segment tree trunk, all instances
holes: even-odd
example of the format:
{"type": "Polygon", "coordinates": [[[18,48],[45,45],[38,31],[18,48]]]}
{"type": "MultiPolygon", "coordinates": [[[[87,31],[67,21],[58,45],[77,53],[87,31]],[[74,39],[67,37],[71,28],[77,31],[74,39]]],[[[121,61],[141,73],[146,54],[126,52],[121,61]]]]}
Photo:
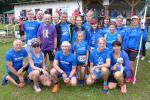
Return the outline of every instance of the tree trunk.
{"type": "Polygon", "coordinates": [[[131,6],[131,16],[135,15],[134,14],[134,6],[131,6]]]}
{"type": "Polygon", "coordinates": [[[104,8],[105,12],[105,16],[108,16],[109,14],[108,7],[110,6],[108,5],[109,6],[105,5],[104,8]]]}
{"type": "Polygon", "coordinates": [[[135,0],[137,1],[133,0],[125,0],[125,1],[131,8],[131,15],[135,15],[136,13],[135,14],[135,9],[134,9],[136,5],[140,2],[142,1],[140,0],[135,0]]]}
{"type": "MultiPolygon", "coordinates": [[[[109,0],[109,5],[106,5],[104,6],[105,10],[105,16],[109,16],[109,9],[108,9],[110,5],[115,1],[113,0],[109,0]]],[[[104,0],[103,1],[104,3],[104,0]]]]}

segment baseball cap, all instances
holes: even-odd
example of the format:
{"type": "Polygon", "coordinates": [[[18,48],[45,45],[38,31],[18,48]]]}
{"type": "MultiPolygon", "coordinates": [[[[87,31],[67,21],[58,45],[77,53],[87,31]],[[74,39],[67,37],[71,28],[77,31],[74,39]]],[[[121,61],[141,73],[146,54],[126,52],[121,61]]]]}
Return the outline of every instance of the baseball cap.
{"type": "Polygon", "coordinates": [[[131,17],[131,21],[133,19],[138,19],[140,18],[136,15],[135,15],[131,17]]]}
{"type": "Polygon", "coordinates": [[[67,41],[63,41],[61,45],[62,46],[70,46],[70,43],[67,41]]]}

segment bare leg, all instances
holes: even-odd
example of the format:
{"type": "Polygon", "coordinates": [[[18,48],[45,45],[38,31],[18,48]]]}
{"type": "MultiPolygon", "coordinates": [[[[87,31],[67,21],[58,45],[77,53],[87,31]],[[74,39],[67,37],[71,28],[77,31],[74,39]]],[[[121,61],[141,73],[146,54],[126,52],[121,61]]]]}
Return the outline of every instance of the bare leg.
{"type": "Polygon", "coordinates": [[[86,84],[88,85],[92,85],[94,82],[94,78],[93,80],[94,75],[92,78],[92,75],[88,75],[90,76],[86,79],[86,84]]]}
{"type": "Polygon", "coordinates": [[[108,88],[111,89],[115,89],[117,87],[117,83],[111,82],[108,83],[108,88]]]}
{"type": "Polygon", "coordinates": [[[51,71],[51,77],[54,83],[58,82],[58,78],[57,75],[58,73],[56,69],[54,68],[52,68],[51,71]]]}
{"type": "Polygon", "coordinates": [[[108,83],[107,83],[109,75],[109,70],[107,68],[103,67],[102,66],[101,71],[103,75],[103,80],[104,80],[102,93],[107,94],[108,92],[108,83]]]}
{"type": "Polygon", "coordinates": [[[79,80],[81,80],[81,66],[77,66],[77,75],[79,80]]]}
{"type": "Polygon", "coordinates": [[[105,83],[106,82],[108,81],[109,74],[109,70],[107,68],[103,67],[102,66],[101,71],[103,75],[103,79],[105,83]]]}
{"type": "Polygon", "coordinates": [[[122,94],[123,93],[126,93],[127,92],[126,85],[124,82],[124,80],[123,73],[122,73],[118,71],[114,74],[115,79],[117,80],[119,85],[120,85],[121,89],[122,94]]]}
{"type": "Polygon", "coordinates": [[[51,83],[50,75],[49,75],[47,71],[45,71],[43,76],[42,74],[40,77],[40,82],[45,86],[46,86],[50,87],[51,83]]]}
{"type": "Polygon", "coordinates": [[[130,65],[132,76],[134,76],[135,72],[135,66],[134,68],[135,64],[134,66],[134,61],[130,61],[130,65]]]}
{"type": "Polygon", "coordinates": [[[117,81],[119,85],[123,85],[124,84],[124,80],[123,73],[122,73],[118,71],[116,73],[115,71],[114,77],[117,81]]]}
{"type": "Polygon", "coordinates": [[[54,68],[52,68],[51,71],[51,77],[54,83],[54,86],[52,90],[52,93],[57,93],[57,91],[58,91],[60,87],[58,83],[58,76],[57,78],[58,73],[56,69],[54,68]]]}
{"type": "Polygon", "coordinates": [[[16,82],[10,75],[7,75],[6,78],[6,80],[11,81],[9,82],[14,83],[12,84],[18,87],[20,85],[17,83],[16,82]]]}
{"type": "Polygon", "coordinates": [[[53,61],[48,61],[50,62],[49,67],[50,72],[53,67],[53,61]]]}
{"type": "Polygon", "coordinates": [[[72,77],[70,81],[71,86],[76,86],[77,82],[77,78],[76,77],[72,77]]]}
{"type": "Polygon", "coordinates": [[[30,72],[29,77],[32,81],[33,79],[34,84],[34,88],[36,92],[41,92],[41,89],[40,89],[38,81],[41,79],[39,79],[40,77],[40,71],[38,70],[32,70],[34,71],[30,72]]]}
{"type": "Polygon", "coordinates": [[[81,67],[81,79],[84,80],[85,80],[85,78],[86,68],[85,67],[81,67]]]}

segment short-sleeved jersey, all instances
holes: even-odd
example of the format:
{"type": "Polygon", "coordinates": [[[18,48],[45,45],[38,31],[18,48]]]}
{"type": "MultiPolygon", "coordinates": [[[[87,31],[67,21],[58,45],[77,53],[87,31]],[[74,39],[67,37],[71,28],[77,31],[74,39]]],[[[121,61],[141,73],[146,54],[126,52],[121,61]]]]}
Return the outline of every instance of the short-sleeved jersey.
{"type": "MultiPolygon", "coordinates": [[[[23,65],[23,59],[28,56],[28,55],[25,49],[23,48],[19,51],[17,52],[13,49],[15,48],[11,48],[6,54],[5,57],[5,61],[8,62],[12,62],[13,69],[14,68],[17,72],[23,65]]],[[[11,71],[9,70],[7,65],[6,65],[8,73],[9,72],[11,71]]]]}
{"type": "Polygon", "coordinates": [[[38,28],[40,24],[36,21],[26,21],[25,23],[24,21],[23,28],[24,33],[25,32],[26,38],[26,42],[27,44],[28,40],[30,40],[34,38],[37,38],[37,34],[38,28]]]}
{"type": "MultiPolygon", "coordinates": [[[[42,64],[43,58],[42,52],[40,52],[40,56],[38,57],[37,58],[33,52],[31,55],[31,57],[34,64],[34,66],[39,67],[37,68],[42,68],[42,64]]],[[[28,72],[30,73],[32,71],[32,67],[30,66],[29,65],[28,72]]]]}
{"type": "Polygon", "coordinates": [[[73,68],[74,67],[76,67],[76,56],[70,52],[69,52],[67,56],[62,53],[64,52],[60,51],[57,51],[55,55],[54,61],[55,60],[59,61],[58,62],[58,66],[68,75],[69,75],[73,68]]]}
{"type": "Polygon", "coordinates": [[[54,37],[55,39],[57,37],[57,33],[54,25],[50,24],[46,26],[44,24],[40,26],[38,30],[38,38],[40,39],[41,43],[41,47],[42,51],[53,51],[54,47],[54,37]]]}
{"type": "Polygon", "coordinates": [[[94,67],[95,66],[105,64],[107,59],[110,59],[110,54],[109,49],[105,48],[102,52],[98,51],[98,49],[94,49],[94,50],[90,52],[90,57],[89,60],[91,64],[92,62],[94,67]]]}
{"type": "Polygon", "coordinates": [[[86,55],[88,51],[89,47],[87,43],[88,42],[82,41],[77,44],[75,43],[73,47],[73,49],[76,53],[77,58],[77,62],[84,63],[88,60],[87,59],[86,55]]]}

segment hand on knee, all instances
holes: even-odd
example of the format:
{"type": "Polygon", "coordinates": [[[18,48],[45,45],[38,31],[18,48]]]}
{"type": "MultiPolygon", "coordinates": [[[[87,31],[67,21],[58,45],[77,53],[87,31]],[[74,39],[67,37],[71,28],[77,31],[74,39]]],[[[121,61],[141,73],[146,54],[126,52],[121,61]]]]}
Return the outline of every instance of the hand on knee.
{"type": "Polygon", "coordinates": [[[25,85],[25,83],[20,83],[19,82],[18,87],[23,88],[25,85]]]}
{"type": "Polygon", "coordinates": [[[72,77],[70,81],[71,85],[72,86],[76,86],[77,84],[77,79],[74,77],[72,77]]]}
{"type": "Polygon", "coordinates": [[[52,68],[50,72],[51,76],[58,74],[57,73],[57,72],[55,68],[52,68]]]}
{"type": "Polygon", "coordinates": [[[88,85],[92,85],[93,83],[92,79],[90,78],[89,77],[86,81],[87,86],[88,85]]]}
{"type": "Polygon", "coordinates": [[[29,78],[32,80],[37,80],[40,76],[40,71],[38,70],[34,70],[29,74],[29,78]]]}
{"type": "Polygon", "coordinates": [[[51,82],[49,81],[47,81],[45,85],[48,87],[52,86],[51,85],[51,82]]]}
{"type": "Polygon", "coordinates": [[[116,71],[118,72],[115,72],[114,76],[116,80],[122,79],[123,77],[123,73],[119,72],[121,71],[116,71]]]}
{"type": "Polygon", "coordinates": [[[77,82],[73,81],[72,83],[71,81],[71,86],[73,86],[73,87],[77,85],[77,82]]]}
{"type": "Polygon", "coordinates": [[[47,76],[41,75],[40,78],[40,80],[44,86],[46,86],[50,87],[51,83],[50,78],[47,76]]]}
{"type": "Polygon", "coordinates": [[[103,67],[102,66],[101,71],[104,75],[108,75],[109,73],[109,72],[108,68],[103,67]]]}
{"type": "Polygon", "coordinates": [[[115,89],[117,85],[117,83],[110,82],[108,85],[108,88],[111,89],[115,89]]]}

